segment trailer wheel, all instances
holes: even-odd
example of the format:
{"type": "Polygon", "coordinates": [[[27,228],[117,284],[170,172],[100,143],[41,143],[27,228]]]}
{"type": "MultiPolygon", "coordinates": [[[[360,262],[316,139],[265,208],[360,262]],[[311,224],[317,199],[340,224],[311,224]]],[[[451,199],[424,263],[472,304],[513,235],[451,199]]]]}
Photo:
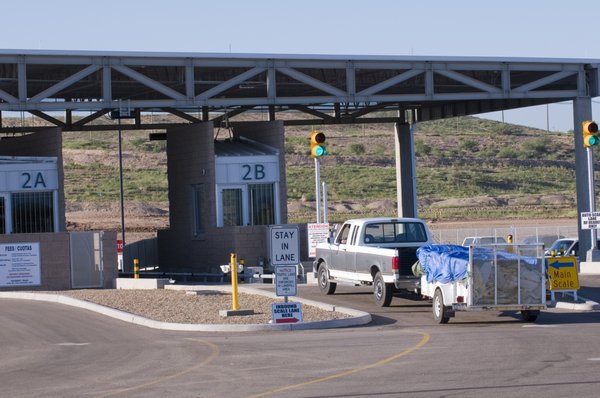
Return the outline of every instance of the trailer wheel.
{"type": "Polygon", "coordinates": [[[441,290],[437,288],[434,294],[433,301],[433,312],[434,318],[437,323],[443,324],[448,323],[449,319],[446,311],[446,307],[444,306],[443,297],[441,290]]]}
{"type": "Polygon", "coordinates": [[[376,304],[381,307],[386,307],[390,306],[393,296],[393,292],[394,288],[392,284],[385,283],[382,276],[380,272],[376,273],[373,283],[374,291],[374,296],[376,304]]]}
{"type": "Polygon", "coordinates": [[[318,281],[319,287],[322,293],[329,295],[333,295],[336,290],[337,284],[329,281],[327,268],[324,262],[318,267],[318,281]]]}
{"type": "Polygon", "coordinates": [[[521,314],[523,321],[528,322],[535,322],[539,314],[539,310],[523,310],[522,309],[521,314]]]}

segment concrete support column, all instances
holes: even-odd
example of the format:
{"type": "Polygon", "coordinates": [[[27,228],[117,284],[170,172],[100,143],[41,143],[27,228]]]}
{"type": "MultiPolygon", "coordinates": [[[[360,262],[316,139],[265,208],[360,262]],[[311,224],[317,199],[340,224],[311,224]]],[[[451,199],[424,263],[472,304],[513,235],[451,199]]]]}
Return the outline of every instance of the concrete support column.
{"type": "Polygon", "coordinates": [[[577,214],[579,245],[579,255],[581,261],[596,262],[600,262],[600,251],[596,250],[591,250],[592,244],[592,232],[596,232],[589,230],[582,230],[580,213],[591,211],[590,194],[588,183],[589,176],[588,172],[586,148],[583,147],[582,124],[583,121],[592,119],[592,110],[591,97],[578,97],[573,102],[574,124],[574,133],[576,172],[577,214]]]}
{"type": "Polygon", "coordinates": [[[398,217],[417,217],[416,186],[416,169],[415,162],[413,125],[407,124],[395,123],[395,146],[396,168],[397,196],[397,207],[398,217]]]}

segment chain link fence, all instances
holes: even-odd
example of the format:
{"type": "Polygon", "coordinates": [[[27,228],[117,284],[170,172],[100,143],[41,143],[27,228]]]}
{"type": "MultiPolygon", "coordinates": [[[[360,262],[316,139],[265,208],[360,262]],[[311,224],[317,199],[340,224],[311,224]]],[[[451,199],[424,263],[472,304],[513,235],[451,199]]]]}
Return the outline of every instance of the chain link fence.
{"type": "Polygon", "coordinates": [[[506,239],[508,235],[512,235],[514,243],[544,243],[545,248],[549,248],[556,239],[568,237],[577,237],[578,233],[577,225],[569,226],[511,227],[496,227],[453,229],[431,229],[434,243],[443,244],[454,244],[461,245],[466,237],[496,237],[506,239]]]}

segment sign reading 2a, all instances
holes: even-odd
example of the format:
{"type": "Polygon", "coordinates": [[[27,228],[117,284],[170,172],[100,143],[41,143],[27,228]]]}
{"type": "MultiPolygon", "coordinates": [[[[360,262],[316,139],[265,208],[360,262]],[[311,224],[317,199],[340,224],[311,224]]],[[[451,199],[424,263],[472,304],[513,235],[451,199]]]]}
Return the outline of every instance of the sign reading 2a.
{"type": "Polygon", "coordinates": [[[21,188],[25,189],[40,188],[46,188],[46,183],[43,176],[42,172],[31,173],[30,171],[21,173],[22,182],[21,188]]]}
{"type": "Polygon", "coordinates": [[[243,180],[263,180],[266,176],[265,166],[262,164],[243,164],[242,167],[243,180]]]}

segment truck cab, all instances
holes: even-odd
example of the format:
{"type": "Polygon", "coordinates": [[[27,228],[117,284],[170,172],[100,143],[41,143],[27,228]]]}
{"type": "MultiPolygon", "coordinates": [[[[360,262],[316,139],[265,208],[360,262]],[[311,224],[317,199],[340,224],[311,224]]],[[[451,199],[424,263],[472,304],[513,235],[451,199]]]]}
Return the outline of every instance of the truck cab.
{"type": "Polygon", "coordinates": [[[395,289],[417,290],[420,279],[412,274],[412,266],[417,260],[416,249],[431,242],[430,232],[422,220],[414,218],[370,218],[349,220],[344,223],[333,240],[327,243],[318,245],[313,270],[323,293],[334,294],[336,283],[345,283],[357,285],[374,285],[377,304],[388,305],[391,298],[391,292],[395,289]]]}

